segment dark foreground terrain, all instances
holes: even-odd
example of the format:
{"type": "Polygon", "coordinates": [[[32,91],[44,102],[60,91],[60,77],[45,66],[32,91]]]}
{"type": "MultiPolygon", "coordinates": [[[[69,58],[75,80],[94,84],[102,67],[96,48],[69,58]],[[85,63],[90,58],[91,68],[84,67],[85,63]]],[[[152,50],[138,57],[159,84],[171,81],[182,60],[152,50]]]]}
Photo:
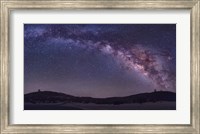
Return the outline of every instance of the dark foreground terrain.
{"type": "Polygon", "coordinates": [[[24,95],[24,110],[175,110],[176,108],[176,94],[172,92],[164,91],[160,91],[148,93],[145,93],[133,95],[122,97],[99,98],[85,97],[78,97],[56,92],[48,91],[39,91],[37,92],[30,93],[24,95]]]}

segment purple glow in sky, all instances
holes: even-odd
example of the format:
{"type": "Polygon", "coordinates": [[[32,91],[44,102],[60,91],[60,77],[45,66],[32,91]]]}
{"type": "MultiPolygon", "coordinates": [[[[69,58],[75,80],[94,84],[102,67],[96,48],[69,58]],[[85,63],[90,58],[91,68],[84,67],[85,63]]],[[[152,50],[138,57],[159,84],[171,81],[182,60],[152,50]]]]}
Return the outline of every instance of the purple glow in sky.
{"type": "Polygon", "coordinates": [[[89,24],[85,25],[81,24],[24,24],[24,66],[25,70],[24,74],[24,89],[26,93],[37,91],[37,89],[61,92],[77,96],[106,97],[119,96],[123,96],[146,92],[151,92],[155,89],[176,92],[176,24],[89,24]]]}

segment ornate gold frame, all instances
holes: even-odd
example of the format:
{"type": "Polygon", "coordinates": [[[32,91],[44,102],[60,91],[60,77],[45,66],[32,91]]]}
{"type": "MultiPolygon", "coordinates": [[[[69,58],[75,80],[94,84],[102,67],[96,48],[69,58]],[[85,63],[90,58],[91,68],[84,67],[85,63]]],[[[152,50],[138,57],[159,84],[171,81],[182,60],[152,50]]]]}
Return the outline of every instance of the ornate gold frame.
{"type": "Polygon", "coordinates": [[[199,105],[200,97],[199,91],[200,87],[200,65],[199,67],[200,59],[200,26],[200,1],[198,0],[156,0],[152,1],[138,0],[134,1],[124,0],[114,0],[110,1],[96,0],[80,0],[78,1],[52,0],[0,0],[1,4],[0,6],[1,12],[1,34],[0,39],[1,43],[0,48],[0,92],[1,96],[0,105],[0,121],[1,119],[0,127],[1,125],[0,133],[4,134],[11,133],[77,133],[182,133],[188,133],[196,134],[200,133],[200,103],[199,105]],[[91,8],[95,9],[100,8],[105,9],[112,9],[116,8],[121,9],[190,9],[191,13],[191,76],[191,124],[189,125],[160,125],[157,124],[153,125],[138,125],[140,124],[132,125],[100,125],[96,124],[92,125],[80,125],[76,124],[70,125],[28,125],[13,125],[9,124],[9,70],[9,15],[12,10],[25,9],[81,9],[87,9],[91,8]]]}

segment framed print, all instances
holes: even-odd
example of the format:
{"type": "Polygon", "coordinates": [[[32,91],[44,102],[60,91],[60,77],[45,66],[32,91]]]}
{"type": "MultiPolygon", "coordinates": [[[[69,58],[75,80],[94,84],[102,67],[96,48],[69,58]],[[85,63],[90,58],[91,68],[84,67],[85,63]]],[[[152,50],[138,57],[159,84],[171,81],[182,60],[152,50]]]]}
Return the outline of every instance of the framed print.
{"type": "Polygon", "coordinates": [[[192,133],[196,134],[200,133],[199,122],[199,48],[199,1],[83,1],[17,1],[1,0],[1,67],[1,100],[0,104],[1,108],[1,133],[164,133],[192,133]]]}

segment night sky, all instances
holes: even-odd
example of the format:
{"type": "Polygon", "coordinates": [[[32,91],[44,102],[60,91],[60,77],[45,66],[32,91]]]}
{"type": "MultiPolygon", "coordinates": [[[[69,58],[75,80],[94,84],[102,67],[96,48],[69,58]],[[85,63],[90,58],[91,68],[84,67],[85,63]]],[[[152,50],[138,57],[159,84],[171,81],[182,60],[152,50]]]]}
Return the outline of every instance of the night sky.
{"type": "Polygon", "coordinates": [[[86,24],[24,24],[24,87],[25,93],[34,92],[39,89],[44,90],[60,92],[76,96],[87,96],[100,98],[118,96],[125,96],[134,94],[154,91],[154,89],[159,90],[176,92],[176,24],[86,24]]]}

